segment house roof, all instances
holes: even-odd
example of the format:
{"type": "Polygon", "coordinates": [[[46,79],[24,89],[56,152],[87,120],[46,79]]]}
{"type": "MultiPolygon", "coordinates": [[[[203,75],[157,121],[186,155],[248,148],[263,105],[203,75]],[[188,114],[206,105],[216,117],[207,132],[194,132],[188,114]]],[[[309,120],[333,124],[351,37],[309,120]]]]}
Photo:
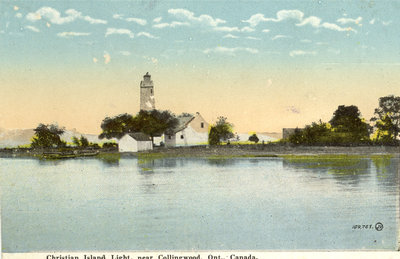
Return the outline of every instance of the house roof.
{"type": "Polygon", "coordinates": [[[180,116],[176,119],[178,119],[178,123],[176,127],[175,127],[173,132],[176,133],[186,128],[189,123],[196,117],[192,115],[188,115],[186,116],[180,116]]]}
{"type": "Polygon", "coordinates": [[[128,133],[129,136],[133,138],[137,141],[151,141],[151,137],[150,136],[140,132],[135,132],[137,133],[128,133]]]}

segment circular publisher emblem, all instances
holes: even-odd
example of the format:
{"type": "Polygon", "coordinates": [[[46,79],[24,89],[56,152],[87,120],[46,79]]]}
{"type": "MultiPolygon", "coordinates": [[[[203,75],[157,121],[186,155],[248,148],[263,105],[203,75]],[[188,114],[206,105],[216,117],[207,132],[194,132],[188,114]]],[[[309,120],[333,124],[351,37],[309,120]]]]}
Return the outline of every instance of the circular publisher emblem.
{"type": "Polygon", "coordinates": [[[381,231],[383,228],[383,224],[380,222],[379,222],[375,224],[375,228],[377,231],[381,231]]]}

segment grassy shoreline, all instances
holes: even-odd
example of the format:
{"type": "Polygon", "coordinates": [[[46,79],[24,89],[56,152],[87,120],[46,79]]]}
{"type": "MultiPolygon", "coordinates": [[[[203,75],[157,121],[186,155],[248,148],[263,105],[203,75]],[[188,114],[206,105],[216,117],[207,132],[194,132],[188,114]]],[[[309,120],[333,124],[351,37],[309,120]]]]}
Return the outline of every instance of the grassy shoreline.
{"type": "MultiPolygon", "coordinates": [[[[166,148],[155,148],[154,150],[134,153],[120,153],[116,150],[98,150],[96,157],[105,159],[109,157],[136,157],[145,159],[147,158],[151,159],[173,157],[199,157],[215,159],[222,158],[245,158],[268,157],[313,156],[344,156],[349,155],[353,156],[358,155],[380,155],[391,154],[396,157],[400,157],[400,146],[357,146],[353,147],[333,146],[324,147],[322,146],[298,146],[276,145],[247,145],[245,146],[206,146],[188,147],[166,148]]],[[[13,157],[17,158],[26,157],[30,157],[43,158],[43,154],[49,150],[37,150],[18,148],[12,149],[0,149],[0,157],[13,157]]],[[[78,156],[76,157],[84,158],[84,156],[78,156]]]]}

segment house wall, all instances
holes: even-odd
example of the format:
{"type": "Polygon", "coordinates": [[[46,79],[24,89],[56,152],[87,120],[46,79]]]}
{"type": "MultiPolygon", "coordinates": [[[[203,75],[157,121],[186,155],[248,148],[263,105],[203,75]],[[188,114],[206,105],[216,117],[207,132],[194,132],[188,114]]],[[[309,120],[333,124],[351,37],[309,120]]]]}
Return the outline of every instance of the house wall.
{"type": "Polygon", "coordinates": [[[152,142],[150,141],[138,141],[137,143],[138,151],[152,150],[153,148],[152,142]]]}
{"type": "Polygon", "coordinates": [[[208,142],[208,130],[204,132],[198,132],[194,129],[191,126],[191,122],[185,129],[175,134],[175,145],[178,146],[185,146],[205,144],[208,142]],[[181,135],[182,136],[184,137],[182,139],[181,135]]]}
{"type": "Polygon", "coordinates": [[[176,145],[176,134],[172,134],[174,135],[166,135],[164,136],[165,142],[166,147],[175,147],[176,145]]]}
{"type": "Polygon", "coordinates": [[[138,142],[134,139],[128,135],[124,135],[118,142],[119,153],[120,152],[137,152],[138,150],[138,142]]]}
{"type": "Polygon", "coordinates": [[[196,132],[203,133],[207,133],[208,135],[209,125],[199,113],[198,112],[195,116],[195,117],[189,124],[196,132]],[[201,127],[202,126],[204,127],[201,127]]]}

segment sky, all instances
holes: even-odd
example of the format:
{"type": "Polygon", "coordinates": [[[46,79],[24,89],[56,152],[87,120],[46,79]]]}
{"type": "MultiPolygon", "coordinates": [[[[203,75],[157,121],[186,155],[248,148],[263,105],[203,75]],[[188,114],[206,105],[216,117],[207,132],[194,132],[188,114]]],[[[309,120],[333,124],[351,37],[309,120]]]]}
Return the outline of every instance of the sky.
{"type": "Polygon", "coordinates": [[[369,1],[365,0],[343,1],[308,0],[300,1],[167,1],[160,0],[116,1],[22,1],[0,0],[0,128],[19,129],[35,128],[39,123],[56,123],[60,126],[86,133],[100,134],[100,124],[105,117],[125,113],[136,114],[139,109],[140,82],[147,71],[152,76],[157,109],[169,110],[176,114],[200,112],[208,122],[213,123],[218,116],[224,116],[233,123],[237,132],[281,132],[283,127],[301,127],[314,121],[329,121],[338,105],[357,105],[365,119],[369,120],[378,104],[378,98],[389,94],[400,96],[400,1],[369,1]]]}

